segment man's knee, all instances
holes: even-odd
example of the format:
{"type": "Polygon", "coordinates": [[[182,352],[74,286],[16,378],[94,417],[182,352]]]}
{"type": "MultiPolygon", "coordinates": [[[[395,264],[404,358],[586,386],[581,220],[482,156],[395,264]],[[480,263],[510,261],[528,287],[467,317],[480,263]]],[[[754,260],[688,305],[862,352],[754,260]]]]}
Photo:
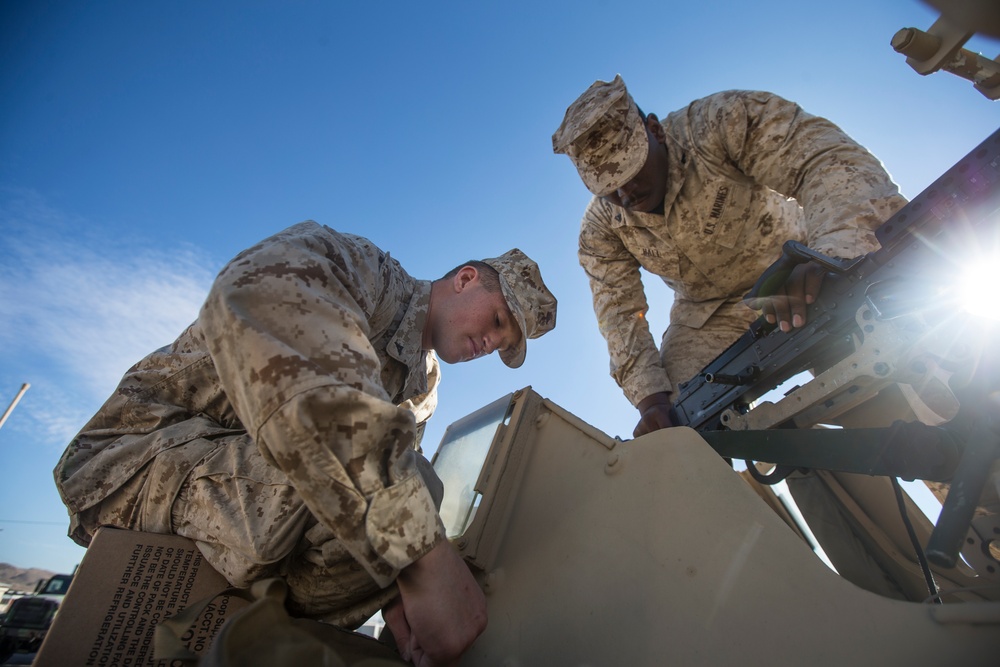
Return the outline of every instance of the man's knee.
{"type": "Polygon", "coordinates": [[[246,438],[224,444],[192,469],[181,487],[173,506],[170,519],[172,531],[201,543],[218,545],[218,549],[232,552],[234,560],[244,560],[249,566],[274,564],[287,556],[301,540],[311,515],[301,498],[282,472],[264,461],[255,445],[246,438]]]}
{"type": "Polygon", "coordinates": [[[249,562],[263,564],[276,563],[289,554],[302,538],[311,513],[291,486],[256,487],[251,481],[228,477],[202,476],[189,481],[182,490],[172,513],[173,532],[199,541],[218,544],[238,553],[249,562]]]}

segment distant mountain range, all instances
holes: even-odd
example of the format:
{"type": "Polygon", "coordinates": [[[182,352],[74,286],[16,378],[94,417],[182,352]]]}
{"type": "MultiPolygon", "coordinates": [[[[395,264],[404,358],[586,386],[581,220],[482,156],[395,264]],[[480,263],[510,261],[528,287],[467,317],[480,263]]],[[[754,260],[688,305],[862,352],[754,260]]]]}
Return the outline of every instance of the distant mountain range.
{"type": "Polygon", "coordinates": [[[50,571],[36,568],[20,568],[7,563],[0,563],[0,582],[9,586],[13,589],[32,593],[38,581],[50,578],[54,573],[50,571]]]}

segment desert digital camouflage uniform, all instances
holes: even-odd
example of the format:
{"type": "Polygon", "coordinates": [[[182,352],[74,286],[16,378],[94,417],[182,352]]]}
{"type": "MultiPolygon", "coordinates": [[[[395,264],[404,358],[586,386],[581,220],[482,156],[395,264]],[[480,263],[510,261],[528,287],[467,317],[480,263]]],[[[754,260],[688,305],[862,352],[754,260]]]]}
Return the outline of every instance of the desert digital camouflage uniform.
{"type": "MultiPolygon", "coordinates": [[[[804,112],[798,105],[767,92],[726,91],[696,101],[660,120],[665,133],[667,183],[662,214],[630,212],[602,198],[636,178],[649,156],[643,119],[619,75],[611,82],[596,81],[568,110],[553,138],[553,151],[569,155],[588,189],[596,195],[585,212],[579,237],[579,259],[590,281],[599,328],[608,342],[612,374],[634,406],[651,394],[673,391],[673,383],[689,380],[736,339],[758,315],[741,302],[760,274],[780,256],[783,243],[792,238],[832,257],[852,258],[877,248],[874,230],[906,203],[878,160],[831,122],[804,112]],[[647,307],[640,276],[641,267],[660,277],[675,293],[668,326],[658,351],[645,318],[647,307]]],[[[887,480],[817,470],[788,477],[788,487],[819,541],[841,575],[863,588],[890,597],[901,597],[899,586],[870,552],[871,537],[853,521],[832,489],[848,478],[869,488],[887,480]]],[[[853,426],[886,426],[894,418],[908,419],[905,402],[891,406],[883,401],[853,426]],[[874,414],[883,423],[862,423],[874,414]]],[[[887,483],[875,491],[891,499],[887,483]]]]}
{"type": "Polygon", "coordinates": [[[233,583],[241,586],[266,575],[286,575],[296,608],[346,626],[357,626],[395,595],[394,577],[446,537],[435,507],[440,501],[440,482],[417,450],[417,426],[434,412],[439,371],[436,356],[420,349],[432,283],[411,278],[390,256],[362,237],[339,233],[310,221],[290,227],[238,255],[219,274],[197,320],[172,344],[154,352],[128,371],[115,393],[68,447],[55,470],[56,483],[71,515],[70,536],[85,546],[101,524],[194,538],[209,562],[233,583]]]}
{"type": "MultiPolygon", "coordinates": [[[[584,213],[579,238],[579,260],[590,280],[595,311],[611,357],[611,373],[634,406],[651,394],[673,390],[673,383],[688,380],[743,333],[757,315],[741,302],[760,274],[780,256],[782,243],[792,238],[832,257],[851,258],[878,248],[873,229],[906,203],[880,162],[830,121],[804,112],[798,105],[766,92],[728,91],[702,98],[660,120],[667,135],[668,182],[663,215],[631,212],[595,196],[584,213]],[[645,318],[647,304],[640,277],[640,266],[661,278],[676,294],[659,353],[645,318]]],[[[609,187],[601,179],[608,171],[594,170],[590,189],[609,187]]],[[[579,157],[553,139],[557,152],[568,152],[582,170],[579,157]]],[[[591,147],[575,147],[583,153],[591,147]]]]}

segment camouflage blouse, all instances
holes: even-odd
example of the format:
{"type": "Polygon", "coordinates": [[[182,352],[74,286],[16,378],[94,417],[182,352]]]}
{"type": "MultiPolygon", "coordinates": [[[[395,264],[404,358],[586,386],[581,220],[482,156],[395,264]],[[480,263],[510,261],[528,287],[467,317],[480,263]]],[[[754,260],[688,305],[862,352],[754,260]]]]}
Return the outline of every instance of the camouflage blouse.
{"type": "Polygon", "coordinates": [[[663,215],[630,212],[595,196],[584,213],[579,238],[579,260],[589,278],[599,327],[608,344],[612,374],[633,405],[652,393],[672,390],[645,317],[648,308],[641,281],[640,267],[660,277],[675,293],[669,321],[700,329],[720,308],[744,311],[749,322],[754,316],[740,300],[759,275],[780,256],[782,243],[792,238],[833,257],[855,257],[878,247],[873,230],[906,202],[878,160],[831,122],[804,112],[799,106],[768,92],[726,91],[696,101],[661,120],[667,135],[668,179],[663,215]]]}
{"type": "MultiPolygon", "coordinates": [[[[79,513],[105,500],[119,488],[156,487],[157,499],[135,496],[134,502],[171,504],[191,466],[207,453],[213,437],[247,432],[266,459],[286,475],[316,518],[332,532],[382,587],[389,584],[398,572],[444,538],[444,530],[426,486],[415,467],[416,421],[424,422],[434,410],[439,373],[436,357],[420,348],[430,300],[430,282],[412,279],[393,258],[362,237],[339,233],[310,221],[289,228],[238,254],[219,274],[197,319],[174,343],[150,354],[127,372],[115,393],[66,449],[55,471],[57,485],[72,515],[71,536],[86,545],[97,527],[82,524],[79,513]],[[166,450],[198,442],[168,479],[135,482],[149,473],[147,463],[166,450]]],[[[250,517],[254,520],[275,521],[281,517],[250,517]]]]}

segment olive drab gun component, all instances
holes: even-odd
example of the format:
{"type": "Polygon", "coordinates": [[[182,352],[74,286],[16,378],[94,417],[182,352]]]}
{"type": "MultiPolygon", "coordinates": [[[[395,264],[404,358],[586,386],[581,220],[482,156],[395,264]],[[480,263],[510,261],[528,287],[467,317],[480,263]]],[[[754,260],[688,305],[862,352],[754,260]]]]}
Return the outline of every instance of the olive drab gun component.
{"type": "MultiPolygon", "coordinates": [[[[749,296],[768,294],[768,285],[782,283],[797,262],[818,261],[829,271],[816,302],[808,307],[807,326],[786,334],[759,318],[746,333],[691,380],[681,384],[673,410],[674,423],[696,428],[723,456],[778,464],[777,476],[799,467],[952,482],[942,513],[927,548],[928,558],[942,567],[954,567],[962,543],[975,544],[971,559],[992,548],[1000,527],[996,516],[981,519],[980,534],[966,538],[993,462],[1000,456],[1000,405],[996,404],[1000,383],[1000,329],[963,311],[958,274],[984,250],[1000,251],[1000,133],[999,129],[875,231],[882,248],[849,261],[826,258],[795,242],[786,243],[783,257],[763,274],[749,296]],[[927,407],[936,426],[918,423],[873,429],[819,430],[808,427],[831,423],[891,385],[902,385],[917,404],[927,407]],[[753,403],[788,378],[809,370],[816,376],[775,402],[753,403]]],[[[987,553],[988,575],[996,576],[1000,563],[987,553]]]]}
{"type": "Polygon", "coordinates": [[[1000,38],[1000,6],[995,2],[976,0],[924,0],[942,12],[940,18],[925,31],[913,27],[900,29],[891,39],[891,45],[895,51],[906,56],[906,63],[923,76],[942,70],[973,82],[975,89],[991,100],[1000,99],[1000,56],[992,60],[963,48],[976,31],[1000,38]]]}

